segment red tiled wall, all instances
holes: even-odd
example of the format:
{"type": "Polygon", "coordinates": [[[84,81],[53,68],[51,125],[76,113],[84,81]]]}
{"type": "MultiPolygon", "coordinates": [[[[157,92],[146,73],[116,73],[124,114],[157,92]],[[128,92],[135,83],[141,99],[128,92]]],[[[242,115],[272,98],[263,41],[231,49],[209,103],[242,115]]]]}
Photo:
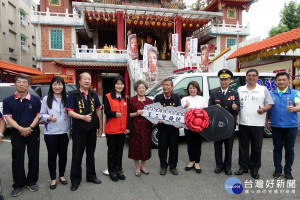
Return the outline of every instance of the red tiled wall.
{"type": "Polygon", "coordinates": [[[67,8],[69,9],[69,13],[72,12],[70,7],[69,6],[71,5],[71,1],[69,0],[60,0],[61,2],[61,6],[50,6],[49,3],[50,0],[41,0],[40,3],[40,10],[43,12],[45,12],[47,7],[49,7],[49,11],[52,12],[61,13],[65,13],[67,8]]]}
{"type": "Polygon", "coordinates": [[[242,14],[243,8],[241,6],[237,6],[231,5],[229,6],[231,9],[234,8],[236,9],[236,19],[228,19],[227,16],[227,12],[228,6],[223,7],[222,10],[222,12],[224,15],[221,20],[221,22],[222,24],[224,19],[225,20],[225,24],[236,24],[237,21],[239,21],[240,26],[242,23],[242,14]]]}
{"type": "Polygon", "coordinates": [[[41,28],[42,38],[42,57],[71,57],[72,55],[71,33],[71,28],[66,26],[67,27],[59,26],[59,27],[43,25],[41,28]],[[49,34],[50,28],[62,28],[64,33],[64,49],[62,50],[50,50],[49,47],[49,34]]]}
{"type": "MultiPolygon", "coordinates": [[[[226,38],[237,38],[237,36],[235,35],[221,35],[221,43],[220,52],[224,51],[226,48],[226,38]]],[[[239,39],[240,43],[242,42],[242,38],[240,35],[239,39]]]]}
{"type": "Polygon", "coordinates": [[[62,71],[61,67],[55,64],[56,63],[48,62],[43,62],[43,72],[46,73],[57,73],[61,74],[62,72],[62,71]]]}

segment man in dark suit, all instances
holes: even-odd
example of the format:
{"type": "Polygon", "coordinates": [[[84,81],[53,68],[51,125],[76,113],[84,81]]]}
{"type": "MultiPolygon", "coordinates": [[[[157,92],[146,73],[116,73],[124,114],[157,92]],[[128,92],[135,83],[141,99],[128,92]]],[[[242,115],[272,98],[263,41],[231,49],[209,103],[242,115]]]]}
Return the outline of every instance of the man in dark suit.
{"type": "MultiPolygon", "coordinates": [[[[235,117],[238,114],[240,107],[238,92],[235,91],[229,88],[229,84],[231,83],[231,79],[233,76],[232,71],[225,69],[219,71],[218,75],[220,82],[221,88],[218,90],[211,93],[209,101],[209,106],[213,105],[217,105],[224,108],[229,112],[235,117]]],[[[214,142],[215,157],[216,165],[215,173],[219,174],[223,169],[226,175],[232,175],[231,167],[232,157],[232,152],[234,137],[234,129],[232,135],[228,138],[218,141],[214,142]],[[223,162],[222,155],[222,146],[223,142],[225,146],[225,158],[223,162]]]]}

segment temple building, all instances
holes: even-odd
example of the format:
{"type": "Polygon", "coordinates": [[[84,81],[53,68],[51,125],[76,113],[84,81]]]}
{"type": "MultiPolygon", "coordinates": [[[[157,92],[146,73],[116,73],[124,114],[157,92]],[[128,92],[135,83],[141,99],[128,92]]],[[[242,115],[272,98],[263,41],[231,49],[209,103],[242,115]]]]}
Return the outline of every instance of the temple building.
{"type": "MultiPolygon", "coordinates": [[[[229,46],[242,42],[250,32],[249,26],[242,26],[242,11],[248,9],[255,0],[215,0],[197,1],[192,10],[187,10],[185,5],[182,1],[166,0],[90,0],[40,0],[40,11],[31,11],[31,21],[37,28],[37,49],[37,67],[46,74],[62,74],[75,76],[84,71],[90,71],[93,80],[92,87],[101,96],[110,91],[113,77],[119,74],[125,78],[126,94],[132,96],[134,80],[145,78],[141,66],[142,55],[143,45],[147,43],[157,47],[157,54],[158,60],[165,60],[169,62],[174,54],[169,47],[169,34],[178,34],[178,55],[184,51],[186,37],[198,38],[198,46],[209,43],[210,47],[211,58],[219,54],[229,46]],[[127,33],[137,34],[138,60],[132,60],[128,58],[127,49],[127,33]]],[[[173,62],[175,66],[179,68],[177,64],[173,62]]]]}

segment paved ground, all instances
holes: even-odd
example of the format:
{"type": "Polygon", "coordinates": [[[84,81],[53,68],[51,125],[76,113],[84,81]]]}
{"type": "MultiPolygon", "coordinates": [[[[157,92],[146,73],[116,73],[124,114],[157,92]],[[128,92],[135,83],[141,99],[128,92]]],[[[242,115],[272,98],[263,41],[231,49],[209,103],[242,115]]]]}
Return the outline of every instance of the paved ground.
{"type": "MultiPolygon", "coordinates": [[[[288,189],[285,184],[283,189],[274,189],[266,188],[266,182],[271,180],[273,171],[272,146],[272,139],[265,138],[263,146],[262,163],[260,174],[263,181],[263,189],[255,188],[254,180],[247,174],[240,176],[232,176],[237,177],[241,180],[243,187],[245,187],[245,181],[253,181],[252,189],[248,188],[249,195],[245,193],[245,188],[242,194],[237,195],[229,194],[225,191],[224,186],[225,181],[231,176],[227,176],[223,173],[219,175],[214,173],[215,164],[213,150],[213,143],[204,142],[202,148],[201,167],[203,171],[200,175],[193,171],[185,172],[184,168],[188,162],[188,157],[184,138],[181,140],[179,148],[178,176],[174,176],[168,171],[166,176],[159,175],[159,161],[156,148],[152,152],[152,158],[147,162],[146,167],[150,171],[150,175],[143,175],[139,178],[134,175],[135,171],[133,161],[127,158],[128,148],[128,139],[126,142],[123,159],[123,166],[126,177],[126,181],[113,182],[106,176],[102,175],[102,170],[106,168],[106,153],[107,147],[105,138],[99,138],[97,142],[96,156],[96,167],[98,178],[102,180],[102,184],[96,185],[87,182],[83,180],[78,190],[74,192],[70,192],[70,184],[64,186],[58,183],[57,189],[50,191],[49,186],[50,180],[47,165],[47,153],[42,134],[41,137],[40,160],[40,174],[38,184],[40,188],[38,192],[31,192],[27,189],[24,189],[19,197],[11,198],[10,193],[12,189],[11,154],[11,144],[8,142],[3,142],[0,147],[0,164],[1,162],[0,174],[2,182],[3,192],[5,199],[70,199],[74,200],[78,199],[107,200],[137,200],[141,199],[152,200],[161,199],[166,200],[189,199],[261,199],[265,200],[270,199],[300,199],[300,188],[298,184],[300,177],[300,137],[298,133],[295,151],[296,154],[293,174],[296,180],[296,184],[295,189],[288,189]],[[278,194],[274,194],[277,190],[278,194]]],[[[234,145],[233,158],[233,171],[238,170],[238,141],[236,137],[234,145]]],[[[69,149],[69,155],[66,172],[66,176],[69,181],[72,142],[70,142],[69,149]]],[[[85,163],[83,166],[83,177],[85,177],[85,163]]],[[[281,180],[286,184],[285,179],[281,180]]]]}

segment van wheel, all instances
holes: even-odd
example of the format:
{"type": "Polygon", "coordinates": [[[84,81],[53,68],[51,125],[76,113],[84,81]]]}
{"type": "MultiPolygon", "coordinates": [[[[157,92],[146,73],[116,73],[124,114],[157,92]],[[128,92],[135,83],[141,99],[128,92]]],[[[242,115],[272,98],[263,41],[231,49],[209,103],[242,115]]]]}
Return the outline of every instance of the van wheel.
{"type": "Polygon", "coordinates": [[[157,149],[158,147],[158,140],[157,136],[158,132],[158,128],[157,125],[154,125],[152,128],[151,141],[151,145],[153,149],[157,149]]]}
{"type": "Polygon", "coordinates": [[[272,138],[272,132],[267,129],[265,125],[264,127],[264,138],[272,138]]]}

